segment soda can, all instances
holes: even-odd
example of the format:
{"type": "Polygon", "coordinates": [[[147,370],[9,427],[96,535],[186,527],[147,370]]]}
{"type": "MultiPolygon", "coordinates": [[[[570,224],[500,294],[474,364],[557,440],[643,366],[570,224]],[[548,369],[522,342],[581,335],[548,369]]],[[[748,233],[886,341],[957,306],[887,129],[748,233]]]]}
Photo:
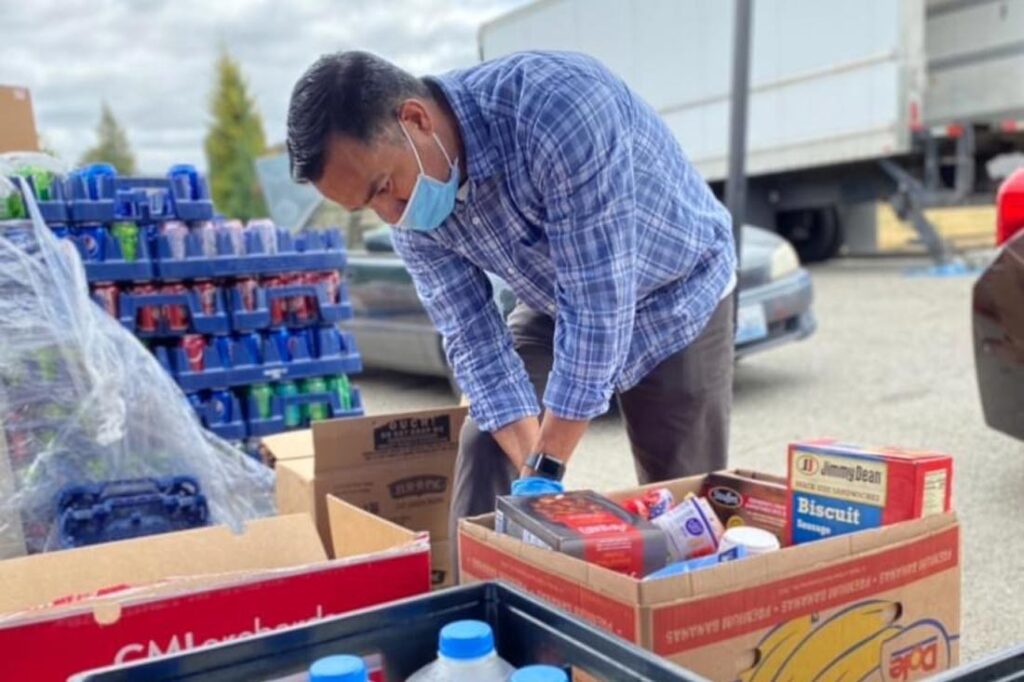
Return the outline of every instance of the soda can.
{"type": "Polygon", "coordinates": [[[261,419],[267,419],[271,417],[272,411],[272,401],[274,392],[269,384],[261,383],[251,385],[249,389],[249,393],[251,400],[251,404],[255,404],[256,416],[261,419]]]}
{"type": "Polygon", "coordinates": [[[675,501],[671,491],[666,488],[658,488],[649,491],[640,497],[629,499],[623,502],[622,506],[632,513],[648,520],[652,520],[664,514],[674,506],[675,501]]]}
{"type": "MultiPolygon", "coordinates": [[[[270,324],[275,326],[285,324],[287,320],[288,302],[285,297],[280,297],[272,298],[268,295],[268,305],[270,312],[270,324]]],[[[269,293],[272,289],[280,288],[286,285],[286,280],[280,276],[264,277],[261,283],[262,287],[269,293]]]]}
{"type": "Polygon", "coordinates": [[[218,255],[217,244],[217,233],[214,224],[210,221],[202,221],[192,226],[192,232],[197,238],[202,255],[206,257],[213,257],[218,255]]]}
{"type": "Polygon", "coordinates": [[[296,329],[290,330],[289,335],[288,345],[290,360],[297,360],[315,357],[315,341],[313,329],[296,329]]]}
{"type": "Polygon", "coordinates": [[[138,258],[139,234],[139,228],[134,222],[126,221],[121,221],[113,224],[111,230],[113,236],[119,244],[123,260],[133,262],[138,258]]]}
{"type": "Polygon", "coordinates": [[[217,354],[221,366],[227,368],[231,367],[233,363],[232,358],[232,343],[230,337],[219,335],[212,338],[212,342],[217,354]]]}
{"type": "Polygon", "coordinates": [[[220,229],[227,233],[233,254],[236,255],[245,255],[247,251],[245,247],[245,228],[242,222],[236,219],[224,220],[220,229]]]}
{"type": "Polygon", "coordinates": [[[194,334],[187,334],[182,337],[180,344],[184,352],[189,371],[194,372],[202,372],[205,368],[205,353],[206,343],[205,339],[202,335],[194,334]]]}
{"type": "Polygon", "coordinates": [[[285,399],[295,396],[299,394],[298,388],[294,381],[282,381],[277,384],[275,391],[276,395],[281,399],[284,421],[284,425],[290,427],[296,427],[302,425],[302,410],[300,405],[289,402],[285,399]]]}
{"type": "Polygon", "coordinates": [[[277,228],[271,220],[263,218],[261,219],[251,219],[246,226],[246,230],[255,233],[258,237],[264,254],[275,254],[278,252],[277,235],[277,228]]]}
{"type": "Polygon", "coordinates": [[[245,311],[253,311],[256,307],[256,292],[259,286],[258,280],[253,277],[240,278],[235,282],[234,287],[239,293],[241,299],[242,309],[245,311]]]}
{"type": "Polygon", "coordinates": [[[351,386],[348,377],[343,374],[328,378],[327,385],[329,391],[338,395],[340,405],[342,410],[347,411],[352,410],[352,401],[351,386]]]}
{"type": "Polygon", "coordinates": [[[238,340],[245,352],[246,364],[254,364],[258,365],[263,363],[262,352],[262,339],[259,334],[255,333],[239,334],[238,340]]]}
{"type": "Polygon", "coordinates": [[[78,241],[84,254],[84,259],[91,262],[104,261],[105,247],[107,236],[107,230],[102,224],[86,224],[77,228],[78,241]]]}
{"type": "Polygon", "coordinates": [[[205,404],[200,394],[198,393],[188,393],[186,397],[189,404],[202,421],[205,416],[205,409],[204,411],[205,404]]]}
{"type": "Polygon", "coordinates": [[[51,232],[58,238],[62,239],[70,237],[71,233],[70,228],[65,224],[61,224],[55,223],[50,225],[51,232]]]}
{"type": "MultiPolygon", "coordinates": [[[[159,306],[155,305],[144,305],[137,307],[137,329],[142,332],[156,332],[159,326],[161,318],[161,311],[159,306]]],[[[151,295],[157,293],[157,289],[153,285],[147,284],[141,284],[133,287],[131,293],[137,296],[142,296],[151,295]]]]}
{"type": "Polygon", "coordinates": [[[111,316],[118,319],[119,313],[119,291],[117,286],[110,282],[97,282],[93,287],[93,291],[92,298],[111,316]]]}
{"type": "MultiPolygon", "coordinates": [[[[189,310],[186,304],[168,304],[163,307],[163,315],[168,327],[172,331],[184,331],[188,329],[189,325],[189,310]]],[[[189,292],[186,286],[180,283],[171,283],[163,286],[160,290],[160,294],[181,294],[189,292]]]]}
{"type": "Polygon", "coordinates": [[[291,334],[287,328],[282,327],[269,332],[273,343],[282,362],[289,362],[292,360],[292,338],[291,334]]]}
{"type": "Polygon", "coordinates": [[[331,271],[329,272],[316,274],[317,283],[321,284],[324,288],[326,292],[326,300],[328,304],[336,304],[340,303],[340,296],[342,281],[341,274],[337,271],[331,271]]]}
{"type": "MultiPolygon", "coordinates": [[[[330,416],[330,409],[326,402],[310,403],[306,407],[306,417],[311,421],[328,419],[330,416]]],[[[324,378],[314,377],[303,381],[302,392],[307,395],[314,394],[322,394],[327,392],[327,385],[324,378]]]]}
{"type": "Polygon", "coordinates": [[[178,221],[167,221],[160,227],[160,233],[166,240],[172,259],[180,260],[186,258],[186,242],[189,231],[187,226],[184,222],[178,221]]]}
{"type": "Polygon", "coordinates": [[[197,295],[202,313],[204,315],[213,315],[217,313],[217,301],[218,287],[209,280],[197,280],[193,286],[193,290],[197,295]]]}
{"type": "MultiPolygon", "coordinates": [[[[315,312],[317,309],[315,298],[304,295],[296,295],[288,298],[288,310],[295,324],[304,325],[312,321],[315,317],[315,312]]],[[[291,284],[309,284],[309,276],[297,275],[292,280],[291,284]]]]}
{"type": "Polygon", "coordinates": [[[233,397],[231,391],[223,390],[215,390],[211,393],[210,404],[212,416],[210,421],[214,424],[227,424],[232,422],[234,417],[233,412],[233,397]]]}

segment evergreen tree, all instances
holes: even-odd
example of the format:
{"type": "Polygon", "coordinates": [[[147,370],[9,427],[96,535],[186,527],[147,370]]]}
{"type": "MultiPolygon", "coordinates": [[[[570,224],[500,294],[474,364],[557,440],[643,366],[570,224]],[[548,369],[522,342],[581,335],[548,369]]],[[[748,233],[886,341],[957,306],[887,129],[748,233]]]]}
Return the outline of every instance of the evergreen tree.
{"type": "Polygon", "coordinates": [[[267,212],[255,169],[255,160],[266,152],[266,143],[262,120],[248,91],[239,64],[224,50],[216,62],[216,83],[210,102],[212,121],[205,140],[205,146],[211,195],[217,210],[228,217],[246,220],[250,218],[267,216],[267,212]]]}
{"type": "Polygon", "coordinates": [[[136,172],[135,159],[128,140],[126,132],[121,127],[107,103],[103,102],[101,108],[101,117],[96,130],[97,138],[97,144],[85,152],[81,160],[81,164],[104,162],[113,165],[120,174],[130,175],[136,172]]]}

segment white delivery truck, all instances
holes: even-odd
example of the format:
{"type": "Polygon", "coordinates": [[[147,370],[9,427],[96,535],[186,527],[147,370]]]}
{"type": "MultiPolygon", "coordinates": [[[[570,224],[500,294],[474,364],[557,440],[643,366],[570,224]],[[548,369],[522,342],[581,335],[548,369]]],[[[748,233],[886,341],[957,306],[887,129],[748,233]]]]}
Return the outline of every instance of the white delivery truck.
{"type": "MultiPolygon", "coordinates": [[[[989,177],[988,161],[1024,149],[1024,0],[753,0],[747,171],[749,177],[747,217],[751,223],[774,229],[792,240],[805,261],[821,260],[836,254],[844,243],[852,253],[872,250],[876,201],[890,198],[902,217],[910,217],[921,238],[936,257],[948,256],[948,248],[924,217],[923,208],[990,200],[1000,177],[989,177]]],[[[480,57],[486,60],[517,51],[540,49],[577,50],[597,57],[655,107],[669,125],[687,154],[719,193],[727,173],[729,109],[734,3],[723,0],[538,0],[483,25],[479,34],[480,57]]]]}

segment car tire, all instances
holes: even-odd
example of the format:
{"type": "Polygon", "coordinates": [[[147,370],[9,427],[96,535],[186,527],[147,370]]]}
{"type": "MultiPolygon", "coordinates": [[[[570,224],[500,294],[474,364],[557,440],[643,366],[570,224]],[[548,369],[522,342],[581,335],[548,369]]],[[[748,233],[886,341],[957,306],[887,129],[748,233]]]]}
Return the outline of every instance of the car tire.
{"type": "Polygon", "coordinates": [[[830,206],[822,208],[780,212],[777,220],[778,233],[792,243],[802,263],[812,263],[825,261],[837,255],[843,243],[843,237],[838,212],[835,207],[830,206]]]}

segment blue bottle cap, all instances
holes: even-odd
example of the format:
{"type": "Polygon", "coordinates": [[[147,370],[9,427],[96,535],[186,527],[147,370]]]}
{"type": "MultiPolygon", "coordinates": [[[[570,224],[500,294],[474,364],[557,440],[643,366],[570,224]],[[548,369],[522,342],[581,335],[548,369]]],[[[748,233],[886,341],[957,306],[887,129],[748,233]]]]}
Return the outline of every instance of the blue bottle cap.
{"type": "Polygon", "coordinates": [[[531,665],[518,670],[509,678],[509,682],[568,682],[569,679],[566,673],[561,669],[553,666],[545,665],[531,665]]]}
{"type": "Polygon", "coordinates": [[[365,662],[360,657],[348,655],[336,655],[323,658],[315,661],[309,670],[309,682],[367,682],[368,674],[365,662]]]}
{"type": "Polygon", "coordinates": [[[450,659],[465,660],[480,658],[494,651],[493,633],[491,627],[485,622],[474,620],[461,620],[448,624],[441,629],[439,636],[439,650],[442,655],[450,659]]]}

